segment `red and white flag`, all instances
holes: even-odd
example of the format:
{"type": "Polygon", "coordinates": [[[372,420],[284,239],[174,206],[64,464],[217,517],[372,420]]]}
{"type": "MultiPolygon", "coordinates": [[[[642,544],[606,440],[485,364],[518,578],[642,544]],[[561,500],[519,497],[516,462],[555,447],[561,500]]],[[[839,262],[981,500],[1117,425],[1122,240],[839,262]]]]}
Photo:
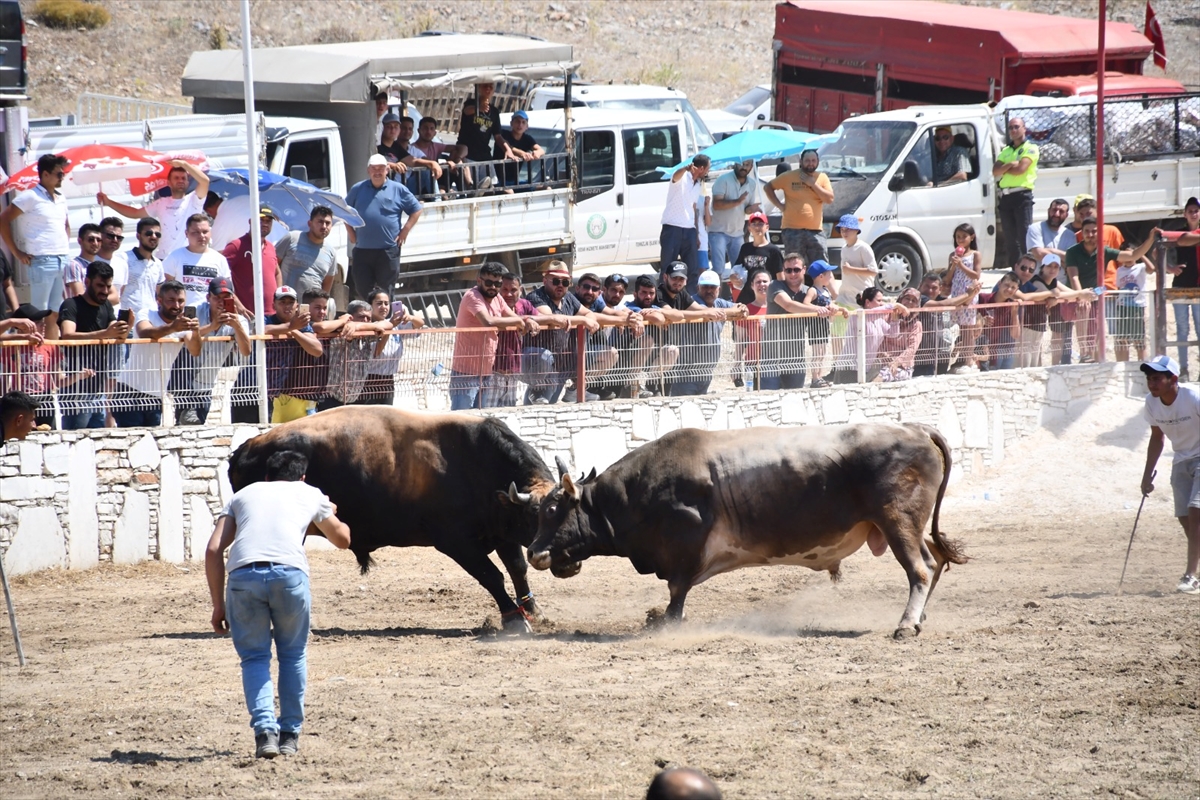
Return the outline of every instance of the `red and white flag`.
{"type": "Polygon", "coordinates": [[[1168,61],[1165,50],[1165,42],[1161,26],[1156,17],[1155,13],[1150,4],[1149,0],[1147,0],[1144,31],[1144,36],[1153,43],[1153,58],[1155,65],[1162,69],[1166,69],[1168,61]]]}

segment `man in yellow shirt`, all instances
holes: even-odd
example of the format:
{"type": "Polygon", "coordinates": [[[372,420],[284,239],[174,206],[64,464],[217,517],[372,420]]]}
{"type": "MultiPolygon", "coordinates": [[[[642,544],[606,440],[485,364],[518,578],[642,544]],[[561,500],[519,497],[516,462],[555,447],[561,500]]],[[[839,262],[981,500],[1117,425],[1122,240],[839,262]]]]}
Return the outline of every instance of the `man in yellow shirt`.
{"type": "Polygon", "coordinates": [[[826,174],[818,172],[819,158],[817,151],[809,149],[801,154],[800,167],[778,176],[767,185],[765,194],[769,202],[783,213],[782,234],[785,254],[797,253],[803,257],[806,265],[826,258],[826,238],[823,231],[823,205],[834,202],[834,195],[831,184],[826,174]],[[780,189],[785,197],[782,203],[777,194],[780,189]]]}
{"type": "Polygon", "coordinates": [[[1008,132],[1011,143],[1000,152],[993,166],[993,175],[997,180],[999,199],[998,207],[1000,219],[1002,239],[1005,249],[1003,264],[1015,264],[1024,252],[1028,229],[1032,225],[1034,200],[1033,191],[1037,176],[1038,148],[1027,140],[1024,120],[1014,116],[1008,123],[1008,132]]]}

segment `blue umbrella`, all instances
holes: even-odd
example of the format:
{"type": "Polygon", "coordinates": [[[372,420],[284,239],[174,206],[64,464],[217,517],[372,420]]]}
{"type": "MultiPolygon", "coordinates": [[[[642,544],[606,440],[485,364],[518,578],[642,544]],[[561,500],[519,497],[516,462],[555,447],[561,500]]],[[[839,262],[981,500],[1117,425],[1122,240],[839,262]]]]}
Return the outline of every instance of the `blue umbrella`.
{"type": "MultiPolygon", "coordinates": [[[[258,173],[260,203],[272,211],[280,221],[290,229],[303,229],[314,207],[327,206],[332,209],[334,218],[356,228],[365,225],[361,216],[338,195],[302,181],[260,169],[258,173]]],[[[210,180],[209,190],[224,199],[249,194],[249,172],[244,168],[220,170],[211,170],[207,173],[210,180]]]]}
{"type": "MultiPolygon", "coordinates": [[[[711,159],[711,169],[719,169],[749,160],[757,162],[767,159],[777,159],[796,154],[808,149],[814,149],[838,139],[842,129],[826,134],[819,134],[770,128],[761,128],[736,133],[700,152],[711,159]]],[[[679,169],[690,165],[691,158],[671,168],[659,167],[664,174],[664,178],[679,169]]]]}

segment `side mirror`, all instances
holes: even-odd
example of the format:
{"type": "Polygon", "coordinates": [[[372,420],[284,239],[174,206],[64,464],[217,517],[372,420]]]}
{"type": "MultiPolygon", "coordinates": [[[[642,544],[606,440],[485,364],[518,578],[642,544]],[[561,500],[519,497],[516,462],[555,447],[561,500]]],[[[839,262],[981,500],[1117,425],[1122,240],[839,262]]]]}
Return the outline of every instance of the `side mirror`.
{"type": "Polygon", "coordinates": [[[904,190],[904,180],[901,174],[897,173],[892,176],[887,186],[888,191],[893,192],[898,192],[904,190]]]}

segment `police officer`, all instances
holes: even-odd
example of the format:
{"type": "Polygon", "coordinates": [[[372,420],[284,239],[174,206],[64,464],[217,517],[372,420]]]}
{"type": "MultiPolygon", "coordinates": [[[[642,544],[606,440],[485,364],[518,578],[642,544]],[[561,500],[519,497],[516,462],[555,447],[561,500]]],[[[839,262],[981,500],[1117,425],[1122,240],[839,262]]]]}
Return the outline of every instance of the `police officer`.
{"type": "Polygon", "coordinates": [[[1039,154],[1038,147],[1027,141],[1024,120],[1014,116],[1008,123],[1008,132],[1011,144],[1000,152],[992,170],[998,186],[1000,220],[1003,240],[1006,252],[1003,264],[1014,264],[1023,253],[1028,229],[1032,225],[1034,200],[1033,191],[1036,179],[1039,154]]]}

